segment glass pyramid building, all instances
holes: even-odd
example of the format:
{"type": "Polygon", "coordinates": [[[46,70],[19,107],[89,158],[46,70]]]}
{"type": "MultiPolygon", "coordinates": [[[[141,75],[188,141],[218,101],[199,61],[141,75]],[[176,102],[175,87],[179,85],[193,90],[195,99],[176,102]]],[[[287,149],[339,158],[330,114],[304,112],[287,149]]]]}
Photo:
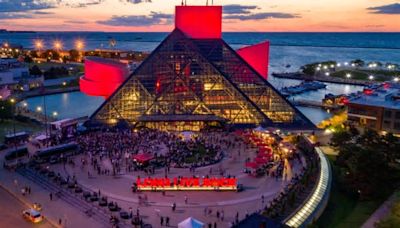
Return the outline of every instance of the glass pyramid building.
{"type": "Polygon", "coordinates": [[[263,77],[255,70],[221,38],[195,38],[186,34],[179,27],[175,29],[105,102],[98,109],[91,117],[92,122],[114,125],[121,123],[127,124],[132,127],[145,127],[163,130],[190,131],[197,131],[205,128],[223,126],[243,127],[266,126],[285,128],[311,129],[315,126],[300,112],[293,106],[263,77]]]}

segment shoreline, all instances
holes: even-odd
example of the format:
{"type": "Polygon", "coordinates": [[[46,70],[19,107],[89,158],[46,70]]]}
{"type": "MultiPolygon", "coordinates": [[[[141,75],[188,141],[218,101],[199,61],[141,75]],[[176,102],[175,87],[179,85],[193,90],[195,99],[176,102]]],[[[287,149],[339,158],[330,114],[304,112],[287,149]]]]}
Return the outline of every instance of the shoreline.
{"type": "Polygon", "coordinates": [[[332,77],[320,76],[310,76],[303,73],[296,72],[286,73],[275,73],[275,72],[271,74],[271,75],[276,78],[282,78],[300,80],[316,81],[332,83],[341,84],[356,85],[361,86],[365,86],[373,84],[373,83],[360,80],[348,79],[344,79],[332,77]]]}

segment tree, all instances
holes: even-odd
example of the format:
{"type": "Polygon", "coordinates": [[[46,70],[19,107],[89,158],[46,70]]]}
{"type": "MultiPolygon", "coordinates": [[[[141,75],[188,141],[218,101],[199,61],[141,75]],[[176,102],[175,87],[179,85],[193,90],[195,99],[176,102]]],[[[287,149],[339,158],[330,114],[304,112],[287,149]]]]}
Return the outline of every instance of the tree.
{"type": "Polygon", "coordinates": [[[29,70],[30,74],[31,75],[39,76],[43,75],[43,73],[37,65],[32,66],[29,70]]]}
{"type": "Polygon", "coordinates": [[[8,119],[12,118],[12,106],[9,101],[5,100],[0,100],[0,120],[3,121],[4,119],[8,119]]]}
{"type": "MultiPolygon", "coordinates": [[[[339,180],[343,189],[352,194],[357,195],[362,199],[370,199],[378,197],[392,190],[398,180],[394,170],[390,165],[390,161],[393,156],[390,150],[399,144],[399,139],[389,135],[385,136],[382,136],[371,130],[366,130],[362,135],[355,138],[355,140],[347,140],[338,145],[339,149],[339,154],[336,160],[336,165],[340,167],[339,180]]],[[[345,139],[346,134],[342,134],[337,136],[336,137],[337,143],[345,139]]]]}
{"type": "Polygon", "coordinates": [[[31,51],[30,54],[31,57],[34,58],[38,58],[39,56],[37,51],[31,51]]]}
{"type": "Polygon", "coordinates": [[[351,64],[353,64],[358,67],[361,67],[365,65],[365,62],[364,61],[360,59],[356,59],[356,60],[351,61],[351,64]]]}
{"type": "Polygon", "coordinates": [[[69,56],[70,60],[75,62],[79,60],[80,54],[78,50],[72,49],[69,51],[69,56]]]}
{"type": "Polygon", "coordinates": [[[31,57],[27,55],[25,56],[24,57],[24,62],[28,63],[32,63],[33,61],[32,57],[31,57]]]}
{"type": "Polygon", "coordinates": [[[350,140],[351,140],[351,134],[347,131],[339,131],[334,133],[331,139],[331,142],[333,146],[337,147],[341,145],[342,145],[350,140]]]}

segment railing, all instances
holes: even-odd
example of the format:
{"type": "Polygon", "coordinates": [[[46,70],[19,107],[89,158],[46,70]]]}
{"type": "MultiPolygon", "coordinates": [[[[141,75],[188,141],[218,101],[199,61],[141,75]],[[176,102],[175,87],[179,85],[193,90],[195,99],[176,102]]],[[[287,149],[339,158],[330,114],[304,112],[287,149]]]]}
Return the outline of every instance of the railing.
{"type": "Polygon", "coordinates": [[[331,183],[332,178],[332,174],[329,162],[327,158],[323,153],[319,147],[315,147],[315,150],[319,157],[320,163],[320,171],[318,180],[317,184],[310,195],[299,208],[288,217],[284,220],[284,224],[291,227],[304,227],[311,223],[319,217],[325,208],[327,203],[329,199],[331,183]]]}

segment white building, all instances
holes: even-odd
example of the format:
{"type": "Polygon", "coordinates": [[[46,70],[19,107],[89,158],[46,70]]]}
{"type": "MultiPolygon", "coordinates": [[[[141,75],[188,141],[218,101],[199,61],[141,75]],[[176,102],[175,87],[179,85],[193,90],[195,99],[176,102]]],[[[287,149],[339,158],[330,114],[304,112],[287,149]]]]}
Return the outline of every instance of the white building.
{"type": "Polygon", "coordinates": [[[0,87],[4,87],[6,86],[13,89],[18,89],[22,88],[25,90],[30,90],[28,89],[41,86],[43,83],[44,77],[31,77],[29,73],[29,68],[25,64],[20,62],[16,59],[10,58],[2,58],[0,61],[0,87]]]}

